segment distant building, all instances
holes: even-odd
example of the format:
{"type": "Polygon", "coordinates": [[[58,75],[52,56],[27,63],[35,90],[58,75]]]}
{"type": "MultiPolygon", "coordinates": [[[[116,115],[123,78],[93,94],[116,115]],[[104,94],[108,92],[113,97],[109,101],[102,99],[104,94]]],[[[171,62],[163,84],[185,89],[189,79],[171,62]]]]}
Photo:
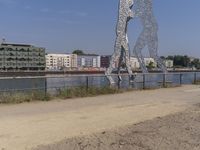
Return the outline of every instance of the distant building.
{"type": "Polygon", "coordinates": [[[174,61],[172,60],[165,60],[163,61],[165,66],[168,68],[173,68],[174,64],[174,61]]]}
{"type": "Polygon", "coordinates": [[[66,69],[77,68],[77,55],[75,54],[47,54],[46,57],[46,70],[61,70],[66,69]]]}
{"type": "Polygon", "coordinates": [[[77,63],[78,68],[100,68],[101,64],[100,60],[100,56],[98,55],[78,55],[77,60],[78,60],[77,63]]]}
{"type": "Polygon", "coordinates": [[[31,45],[19,44],[14,44],[2,43],[0,46],[0,69],[3,70],[44,70],[45,68],[45,48],[36,47],[31,45]]]}
{"type": "Polygon", "coordinates": [[[108,56],[101,56],[101,62],[100,67],[103,68],[109,68],[110,60],[111,56],[110,55],[108,56]]]}
{"type": "MultiPolygon", "coordinates": [[[[133,71],[136,70],[140,69],[140,64],[137,58],[133,56],[130,57],[130,62],[131,68],[133,71]]],[[[151,62],[153,66],[156,67],[157,65],[156,61],[152,58],[144,58],[145,65],[148,66],[151,62]]],[[[115,65],[115,66],[112,67],[117,67],[118,65],[118,60],[115,65]]]]}
{"type": "Polygon", "coordinates": [[[140,65],[138,59],[135,57],[130,57],[130,62],[132,70],[136,70],[140,68],[140,65]]]}

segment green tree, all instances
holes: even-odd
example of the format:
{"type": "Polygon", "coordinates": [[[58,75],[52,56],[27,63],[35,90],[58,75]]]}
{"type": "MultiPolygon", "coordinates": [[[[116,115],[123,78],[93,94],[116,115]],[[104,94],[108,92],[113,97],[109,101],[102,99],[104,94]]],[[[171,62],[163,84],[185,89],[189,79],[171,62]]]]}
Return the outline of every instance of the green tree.
{"type": "Polygon", "coordinates": [[[184,67],[188,67],[190,64],[190,59],[187,55],[183,56],[179,55],[174,56],[174,60],[173,58],[174,62],[174,66],[184,67]]]}
{"type": "Polygon", "coordinates": [[[148,69],[152,69],[155,68],[154,63],[151,61],[147,66],[148,69]]]}
{"type": "Polygon", "coordinates": [[[191,62],[191,66],[196,67],[194,68],[200,69],[200,60],[199,59],[195,59],[191,62]]]}
{"type": "Polygon", "coordinates": [[[163,60],[167,59],[163,56],[159,57],[163,60]]]}
{"type": "Polygon", "coordinates": [[[168,55],[167,60],[174,60],[174,56],[169,56],[168,55]]]}
{"type": "Polygon", "coordinates": [[[82,55],[86,54],[81,50],[74,50],[72,53],[73,54],[82,55]]]}

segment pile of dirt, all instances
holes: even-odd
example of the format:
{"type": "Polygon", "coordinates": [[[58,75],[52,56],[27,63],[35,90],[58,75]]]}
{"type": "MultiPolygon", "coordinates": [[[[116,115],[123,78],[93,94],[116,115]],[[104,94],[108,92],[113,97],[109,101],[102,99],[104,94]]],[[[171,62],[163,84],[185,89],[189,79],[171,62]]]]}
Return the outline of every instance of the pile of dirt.
{"type": "Polygon", "coordinates": [[[134,125],[112,130],[113,131],[105,131],[101,133],[97,133],[95,134],[82,137],[76,137],[68,139],[62,141],[51,145],[39,146],[33,150],[200,150],[200,104],[192,108],[184,111],[185,112],[178,113],[161,118],[157,118],[153,120],[142,122],[134,125]]]}

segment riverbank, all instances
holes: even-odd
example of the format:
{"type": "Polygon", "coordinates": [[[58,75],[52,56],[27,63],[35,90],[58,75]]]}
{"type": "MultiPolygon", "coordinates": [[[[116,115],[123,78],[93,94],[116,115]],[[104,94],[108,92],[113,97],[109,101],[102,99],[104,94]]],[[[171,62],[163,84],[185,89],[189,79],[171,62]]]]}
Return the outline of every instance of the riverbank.
{"type": "MultiPolygon", "coordinates": [[[[149,120],[153,120],[158,117],[160,118],[177,113],[182,112],[197,103],[199,103],[200,97],[200,86],[196,85],[190,85],[176,88],[167,88],[161,89],[129,92],[113,95],[106,95],[94,97],[72,99],[64,101],[62,100],[56,100],[48,102],[34,102],[15,105],[0,105],[0,150],[30,150],[37,147],[39,145],[45,145],[50,148],[54,143],[56,144],[74,137],[82,137],[95,135],[97,133],[105,133],[104,140],[106,137],[107,133],[136,124],[149,120]]],[[[58,146],[57,150],[63,150],[58,146]]]]}
{"type": "Polygon", "coordinates": [[[60,142],[44,146],[39,146],[33,150],[74,150],[72,149],[79,150],[139,150],[196,150],[200,150],[200,106],[199,104],[192,107],[182,112],[177,113],[163,117],[158,117],[155,119],[143,122],[109,131],[102,131],[102,132],[86,136],[76,137],[64,140],[60,142]]]}
{"type": "Polygon", "coordinates": [[[65,100],[75,98],[86,97],[90,97],[102,95],[116,94],[126,92],[131,90],[124,90],[108,86],[100,87],[85,87],[80,86],[80,87],[58,89],[56,93],[53,94],[45,92],[38,91],[24,92],[17,92],[9,93],[3,92],[5,93],[0,93],[0,104],[18,104],[27,102],[40,101],[49,101],[54,100],[59,98],[60,99],[65,100]]]}
{"type": "MultiPolygon", "coordinates": [[[[36,76],[41,76],[58,75],[76,75],[74,76],[79,75],[104,75],[105,73],[105,71],[99,70],[93,70],[83,71],[85,70],[81,71],[74,70],[70,71],[0,71],[0,77],[16,77],[31,76],[35,77],[36,76]]],[[[192,73],[194,72],[199,73],[200,71],[200,70],[186,70],[182,69],[184,70],[169,70],[169,73],[187,73],[185,72],[190,73],[190,72],[192,73]]],[[[161,73],[163,72],[151,70],[150,69],[149,73],[161,73]]],[[[140,71],[134,71],[134,73],[143,73],[140,71]]],[[[126,73],[125,71],[124,73],[126,73]]],[[[123,74],[123,71],[122,72],[123,74]]]]}

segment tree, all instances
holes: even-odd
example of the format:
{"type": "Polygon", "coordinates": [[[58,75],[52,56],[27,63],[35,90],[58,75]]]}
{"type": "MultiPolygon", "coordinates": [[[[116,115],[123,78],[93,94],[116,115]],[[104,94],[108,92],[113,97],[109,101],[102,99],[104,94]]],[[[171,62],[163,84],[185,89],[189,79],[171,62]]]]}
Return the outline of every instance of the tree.
{"type": "Polygon", "coordinates": [[[163,56],[159,57],[163,60],[167,59],[163,56]]]}
{"type": "Polygon", "coordinates": [[[184,56],[183,57],[183,66],[185,67],[189,67],[190,63],[190,58],[186,55],[184,56]]]}
{"type": "Polygon", "coordinates": [[[200,60],[198,59],[194,59],[191,63],[192,66],[198,69],[200,69],[200,60]]]}
{"type": "Polygon", "coordinates": [[[174,60],[174,56],[169,56],[168,55],[167,60],[174,60]]]}
{"type": "Polygon", "coordinates": [[[81,50],[74,50],[72,53],[73,54],[82,55],[86,54],[81,50]]]}
{"type": "Polygon", "coordinates": [[[189,57],[185,55],[185,56],[176,55],[176,57],[175,55],[173,61],[174,59],[174,66],[187,67],[190,65],[190,58],[189,57]]]}
{"type": "Polygon", "coordinates": [[[154,64],[151,60],[150,62],[147,66],[148,69],[152,69],[155,68],[154,64]]]}

